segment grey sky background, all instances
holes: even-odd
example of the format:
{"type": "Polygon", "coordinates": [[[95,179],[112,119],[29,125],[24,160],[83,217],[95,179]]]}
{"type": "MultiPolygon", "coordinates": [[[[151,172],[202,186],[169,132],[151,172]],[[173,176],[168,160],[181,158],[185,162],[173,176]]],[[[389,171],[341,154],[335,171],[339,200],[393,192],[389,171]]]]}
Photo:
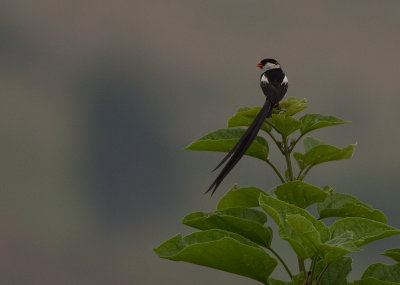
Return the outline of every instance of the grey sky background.
{"type": "MultiPolygon", "coordinates": [[[[226,126],[226,121],[240,106],[255,106],[263,103],[256,63],[265,56],[279,59],[289,79],[288,96],[305,97],[309,103],[308,112],[335,115],[353,123],[315,132],[314,137],[341,147],[357,141],[358,145],[353,159],[320,166],[311,173],[306,182],[319,186],[330,185],[340,192],[349,193],[385,212],[391,225],[400,228],[399,194],[400,136],[398,125],[400,57],[400,3],[396,1],[189,1],[4,1],[0,5],[0,119],[1,143],[0,152],[1,234],[0,281],[5,284],[258,284],[251,280],[199,266],[162,260],[153,253],[152,248],[179,232],[191,233],[181,222],[183,216],[194,211],[212,211],[223,193],[234,184],[256,186],[268,191],[280,182],[262,162],[247,157],[235,168],[212,199],[202,194],[215,177],[209,172],[221,158],[221,154],[182,151],[185,145],[209,132],[226,126]]],[[[399,246],[399,237],[392,237],[367,248],[355,256],[353,278],[358,278],[372,261],[391,262],[377,254],[385,249],[399,246]]],[[[289,252],[287,245],[274,240],[283,253],[289,252]]],[[[295,260],[288,263],[294,268],[295,260]]]]}

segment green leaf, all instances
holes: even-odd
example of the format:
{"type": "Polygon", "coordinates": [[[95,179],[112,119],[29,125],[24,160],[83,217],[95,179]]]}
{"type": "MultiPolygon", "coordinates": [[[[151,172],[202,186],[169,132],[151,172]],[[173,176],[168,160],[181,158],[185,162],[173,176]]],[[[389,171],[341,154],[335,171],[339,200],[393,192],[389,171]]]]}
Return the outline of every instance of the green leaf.
{"type": "Polygon", "coordinates": [[[319,145],[323,145],[325,144],[321,141],[317,139],[310,137],[306,137],[303,141],[305,152],[307,152],[313,148],[319,145]]]}
{"type": "Polygon", "coordinates": [[[257,210],[245,208],[231,208],[224,211],[218,211],[211,213],[196,212],[188,215],[183,219],[183,224],[202,230],[219,229],[239,234],[260,245],[268,247],[270,246],[272,238],[272,228],[263,226],[267,220],[267,216],[263,213],[257,210]]]}
{"type": "Polygon", "coordinates": [[[320,235],[318,231],[310,221],[306,218],[298,214],[294,215],[287,215],[286,220],[288,224],[292,229],[294,233],[296,233],[301,240],[302,244],[310,250],[313,254],[313,255],[317,254],[322,244],[320,239],[320,235]]]}
{"type": "Polygon", "coordinates": [[[375,278],[365,278],[367,279],[358,280],[354,281],[353,285],[396,285],[400,284],[400,283],[395,282],[397,283],[392,282],[379,280],[375,278]]]}
{"type": "Polygon", "coordinates": [[[302,208],[305,208],[315,203],[324,201],[328,195],[326,192],[317,187],[307,183],[300,181],[292,181],[281,185],[277,187],[273,190],[278,199],[295,205],[302,208]]]}
{"type": "MultiPolygon", "coordinates": [[[[348,257],[343,257],[329,264],[328,268],[322,276],[321,280],[319,284],[322,285],[347,285],[347,281],[346,279],[348,275],[352,269],[352,259],[348,257]]],[[[327,264],[326,262],[321,260],[317,263],[316,270],[316,277],[321,273],[323,269],[327,264]]]]}
{"type": "Polygon", "coordinates": [[[289,135],[300,128],[300,121],[299,121],[292,117],[281,114],[274,114],[268,119],[270,123],[278,133],[282,134],[282,135],[287,137],[289,135]]]}
{"type": "Polygon", "coordinates": [[[300,118],[300,121],[301,125],[300,130],[302,135],[317,129],[332,126],[344,124],[349,123],[348,121],[345,121],[336,117],[317,114],[307,114],[300,118]]]}
{"type": "Polygon", "coordinates": [[[301,239],[303,247],[306,248],[314,254],[312,255],[321,255],[327,263],[330,263],[350,252],[359,251],[359,249],[354,244],[351,240],[353,234],[349,233],[344,234],[339,238],[332,239],[323,244],[320,239],[320,234],[310,221],[308,221],[305,217],[298,215],[287,215],[287,222],[293,230],[298,236],[301,239]]]}
{"type": "Polygon", "coordinates": [[[396,285],[400,284],[400,283],[395,282],[397,283],[392,282],[379,280],[375,278],[369,277],[371,278],[368,278],[360,280],[355,280],[353,284],[356,285],[396,285]]]}
{"type": "MultiPolygon", "coordinates": [[[[184,149],[190,150],[205,151],[228,152],[233,148],[240,138],[245,132],[245,130],[237,128],[233,128],[229,129],[221,129],[211,133],[195,141],[184,149]]],[[[245,154],[266,161],[268,157],[268,152],[269,150],[268,145],[265,139],[261,137],[257,136],[245,154]]]]}
{"type": "Polygon", "coordinates": [[[307,211],[303,209],[298,207],[279,200],[272,197],[261,194],[259,201],[260,205],[265,212],[272,218],[279,227],[279,234],[283,239],[287,240],[298,255],[303,259],[305,259],[313,255],[313,251],[312,248],[309,248],[292,228],[288,223],[287,216],[290,215],[298,215],[302,216],[312,223],[313,227],[319,232],[320,236],[320,240],[323,242],[329,240],[330,234],[329,229],[320,221],[316,219],[307,211]]]}
{"type": "Polygon", "coordinates": [[[245,207],[249,208],[254,207],[258,207],[259,203],[258,201],[261,193],[266,195],[266,193],[258,188],[252,187],[240,188],[236,185],[234,185],[219,201],[217,206],[217,210],[225,210],[230,208],[245,207]]]}
{"type": "Polygon", "coordinates": [[[294,205],[289,204],[267,195],[261,194],[259,198],[259,204],[263,209],[265,211],[274,219],[275,223],[279,225],[282,221],[286,220],[287,215],[295,215],[297,214],[302,216],[309,220],[320,233],[322,242],[329,240],[330,234],[328,227],[322,222],[318,220],[314,217],[307,211],[294,205]]]}
{"type": "Polygon", "coordinates": [[[340,160],[349,158],[353,155],[354,151],[355,145],[350,145],[346,147],[341,149],[330,145],[319,144],[310,148],[310,143],[315,144],[316,140],[307,138],[304,141],[306,151],[305,155],[297,152],[293,154],[294,158],[295,158],[301,170],[302,170],[309,166],[314,166],[318,164],[330,161],[340,160]]]}
{"type": "Polygon", "coordinates": [[[319,203],[317,208],[320,216],[320,218],[335,217],[361,217],[373,220],[384,223],[386,223],[387,219],[383,212],[374,209],[368,205],[360,201],[355,197],[347,194],[335,193],[330,193],[326,200],[321,203],[319,203]]]}
{"type": "Polygon", "coordinates": [[[398,249],[393,249],[387,250],[383,253],[381,254],[383,255],[391,258],[397,262],[400,263],[400,248],[396,248],[398,249]]]}
{"type": "Polygon", "coordinates": [[[342,257],[348,253],[360,251],[360,249],[355,244],[353,240],[354,234],[351,232],[344,232],[342,235],[335,237],[327,242],[321,246],[320,250],[320,254],[322,255],[324,260],[328,263],[330,263],[342,257]]]}
{"type": "Polygon", "coordinates": [[[306,101],[306,99],[304,98],[302,99],[294,97],[288,97],[287,99],[281,102],[280,101],[279,108],[282,112],[283,111],[286,116],[291,116],[307,108],[306,101]]]}
{"type": "MultiPolygon", "coordinates": [[[[261,107],[257,106],[252,108],[244,107],[240,108],[235,115],[231,117],[228,121],[228,128],[244,126],[250,126],[259,112],[261,108],[261,107]]],[[[266,132],[270,132],[271,130],[271,126],[270,126],[265,122],[264,122],[261,127],[262,130],[266,132]]]]}
{"type": "Polygon", "coordinates": [[[370,265],[364,273],[362,277],[362,279],[369,278],[375,278],[379,280],[400,283],[400,264],[388,265],[380,263],[376,263],[378,264],[374,264],[370,265]]]}
{"type": "Polygon", "coordinates": [[[239,235],[220,230],[209,230],[201,232],[194,233],[183,238],[178,235],[165,242],[153,250],[159,255],[159,257],[176,261],[184,261],[217,269],[248,277],[259,281],[263,283],[267,282],[269,276],[277,265],[277,261],[271,257],[263,250],[253,243],[239,235]]]}
{"type": "Polygon", "coordinates": [[[371,242],[395,235],[400,234],[400,231],[394,228],[383,223],[377,222],[373,220],[357,217],[350,217],[337,220],[330,228],[333,237],[337,237],[348,231],[354,234],[353,238],[354,244],[358,246],[362,246],[371,242]]]}

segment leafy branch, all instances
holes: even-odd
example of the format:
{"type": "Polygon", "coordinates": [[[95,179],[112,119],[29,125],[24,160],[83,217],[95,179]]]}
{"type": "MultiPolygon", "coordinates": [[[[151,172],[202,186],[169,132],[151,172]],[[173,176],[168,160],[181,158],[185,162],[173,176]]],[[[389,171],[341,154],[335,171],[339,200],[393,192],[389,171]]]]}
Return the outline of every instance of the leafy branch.
{"type": "MultiPolygon", "coordinates": [[[[264,284],[277,285],[327,285],[348,284],[347,277],[352,268],[352,260],[347,254],[359,251],[362,246],[384,238],[399,234],[400,231],[386,224],[387,219],[384,214],[350,195],[336,192],[330,187],[321,188],[304,182],[305,177],[316,166],[323,163],[351,158],[354,152],[355,143],[341,149],[305,135],[317,129],[349,123],[336,117],[317,114],[305,114],[297,120],[296,115],[307,108],[305,99],[289,98],[278,106],[273,115],[263,123],[261,129],[276,146],[284,158],[286,170],[281,172],[269,158],[269,145],[266,138],[259,134],[245,154],[266,162],[277,176],[282,184],[277,186],[268,194],[263,190],[253,187],[242,188],[235,185],[221,198],[215,211],[210,213],[198,212],[191,213],[183,219],[183,224],[201,230],[187,236],[176,235],[153,250],[161,257],[176,261],[184,261],[217,269],[248,277],[264,284]],[[299,268],[297,273],[290,269],[284,257],[280,256],[272,245],[273,233],[272,228],[267,225],[271,219],[278,227],[278,235],[290,245],[296,255],[299,268]],[[289,281],[277,280],[271,277],[278,263],[282,265],[289,277],[289,281]],[[306,208],[317,203],[318,217],[314,217],[306,208]],[[322,221],[330,216],[337,219],[332,225],[328,226],[322,221]],[[303,141],[304,152],[293,152],[300,141],[303,141]],[[309,268],[305,268],[305,261],[311,261],[309,268]]],[[[215,131],[206,135],[187,146],[187,150],[229,152],[246,130],[239,127],[249,127],[261,107],[248,108],[241,108],[228,120],[228,128],[215,131]]],[[[400,249],[390,249],[383,254],[395,260],[396,265],[372,264],[359,279],[350,284],[359,285],[377,285],[400,284],[400,249]]]]}

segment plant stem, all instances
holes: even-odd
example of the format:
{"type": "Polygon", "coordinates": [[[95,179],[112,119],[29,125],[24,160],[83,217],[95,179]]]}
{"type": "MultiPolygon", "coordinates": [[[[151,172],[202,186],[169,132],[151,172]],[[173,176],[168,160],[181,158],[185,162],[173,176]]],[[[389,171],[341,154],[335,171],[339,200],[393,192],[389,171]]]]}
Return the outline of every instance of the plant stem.
{"type": "Polygon", "coordinates": [[[267,132],[267,133],[271,138],[274,142],[282,154],[284,154],[283,150],[280,144],[276,139],[271,132],[267,132]]]}
{"type": "Polygon", "coordinates": [[[267,249],[271,251],[278,259],[282,264],[287,272],[291,279],[293,279],[293,275],[290,270],[286,264],[276,251],[271,248],[272,247],[267,247],[267,249]]]}
{"type": "Polygon", "coordinates": [[[309,165],[311,166],[308,166],[305,170],[303,174],[302,172],[304,169],[301,171],[300,172],[297,178],[299,180],[303,180],[307,174],[314,165],[309,165]]]}
{"type": "Polygon", "coordinates": [[[316,281],[316,285],[318,285],[321,281],[324,274],[330,265],[332,263],[328,263],[323,269],[319,275],[316,281]]]}
{"type": "Polygon", "coordinates": [[[306,273],[304,261],[299,257],[298,258],[298,263],[299,271],[302,272],[303,272],[304,276],[305,279],[307,277],[307,273],[306,273]]]}
{"type": "MultiPolygon", "coordinates": [[[[275,143],[280,151],[281,151],[282,154],[284,154],[284,151],[282,146],[276,139],[272,134],[271,130],[270,132],[267,132],[275,143]]],[[[266,123],[274,130],[278,133],[280,133],[275,127],[274,125],[269,122],[269,120],[265,120],[266,123]]]]}
{"type": "Polygon", "coordinates": [[[298,143],[303,136],[305,134],[301,134],[295,141],[291,146],[290,148],[290,152],[292,152],[297,143],[298,143]]]}
{"type": "Polygon", "coordinates": [[[293,171],[291,161],[291,156],[290,158],[291,152],[288,146],[288,141],[287,137],[282,135],[282,137],[283,149],[287,165],[288,172],[289,176],[289,181],[293,181],[294,179],[293,175],[293,171]]]}
{"type": "Polygon", "coordinates": [[[312,261],[310,268],[311,275],[310,276],[308,282],[309,285],[312,285],[314,276],[316,263],[318,258],[318,254],[317,256],[316,254],[312,261]]]}
{"type": "Polygon", "coordinates": [[[269,120],[265,120],[266,124],[269,124],[267,125],[271,126],[271,128],[275,130],[275,131],[279,133],[279,132],[275,127],[274,125],[269,122],[269,120]]]}
{"type": "MultiPolygon", "coordinates": [[[[293,181],[294,179],[293,170],[291,160],[291,153],[293,149],[293,147],[291,148],[290,149],[288,145],[288,141],[287,137],[282,135],[282,152],[285,157],[288,171],[288,181],[293,181]]],[[[304,262],[300,257],[298,257],[298,261],[299,271],[304,273],[305,279],[306,277],[306,272],[304,262]]]]}
{"type": "Polygon", "coordinates": [[[303,179],[305,177],[310,170],[314,165],[310,165],[306,170],[303,175],[303,179]]]}
{"type": "Polygon", "coordinates": [[[272,163],[268,158],[266,162],[270,165],[277,175],[283,184],[284,182],[285,184],[285,180],[284,179],[278,170],[272,163]]]}

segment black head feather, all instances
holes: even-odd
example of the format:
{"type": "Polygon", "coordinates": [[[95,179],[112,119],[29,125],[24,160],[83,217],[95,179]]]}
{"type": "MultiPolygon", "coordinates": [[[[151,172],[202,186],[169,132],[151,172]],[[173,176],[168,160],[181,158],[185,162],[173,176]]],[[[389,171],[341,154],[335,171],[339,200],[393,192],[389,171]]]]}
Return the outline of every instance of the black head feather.
{"type": "Polygon", "coordinates": [[[270,63],[274,64],[279,65],[278,61],[274,59],[268,58],[266,59],[264,59],[260,61],[263,66],[264,66],[268,63],[270,63]]]}

